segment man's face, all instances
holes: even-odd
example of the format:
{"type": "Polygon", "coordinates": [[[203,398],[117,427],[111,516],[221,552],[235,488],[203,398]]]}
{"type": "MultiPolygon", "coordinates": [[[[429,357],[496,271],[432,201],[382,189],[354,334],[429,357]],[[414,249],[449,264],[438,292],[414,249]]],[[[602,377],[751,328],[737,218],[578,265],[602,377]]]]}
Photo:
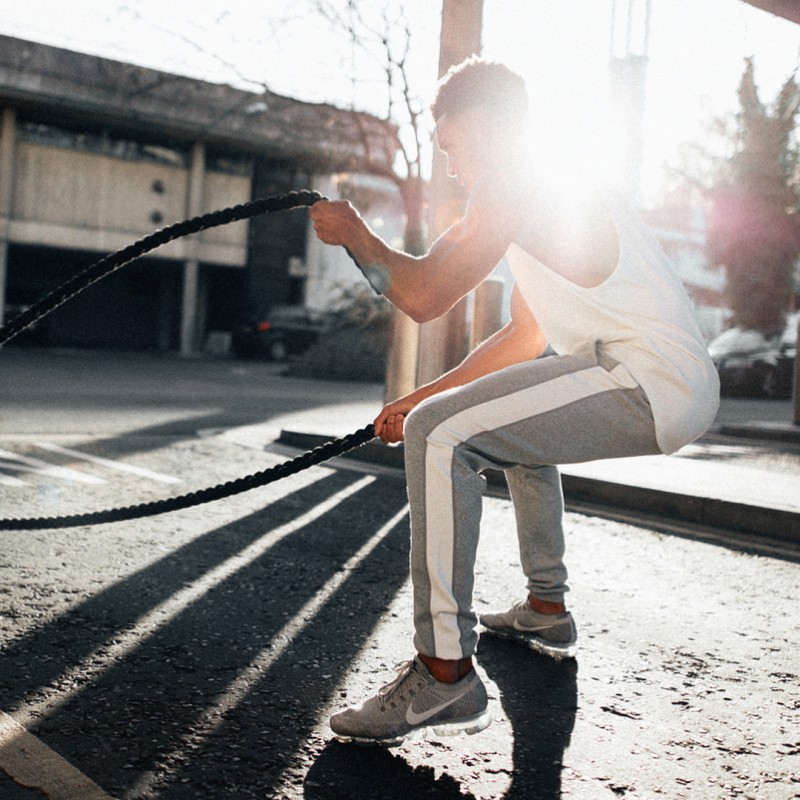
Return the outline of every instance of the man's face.
{"type": "Polygon", "coordinates": [[[484,172],[489,162],[490,150],[487,146],[486,130],[477,112],[468,110],[453,116],[443,115],[437,120],[437,138],[439,148],[446,154],[448,162],[448,175],[457,179],[459,184],[471,191],[484,172]]]}

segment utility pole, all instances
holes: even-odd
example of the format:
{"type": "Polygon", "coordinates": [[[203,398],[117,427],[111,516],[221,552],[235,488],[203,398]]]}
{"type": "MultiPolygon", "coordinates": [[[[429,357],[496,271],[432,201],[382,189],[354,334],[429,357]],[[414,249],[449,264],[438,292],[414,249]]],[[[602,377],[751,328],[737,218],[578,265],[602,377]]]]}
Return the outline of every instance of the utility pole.
{"type": "MultiPolygon", "coordinates": [[[[445,316],[421,326],[416,384],[422,384],[434,379],[462,361],[468,350],[467,301],[465,297],[445,316]]],[[[439,78],[443,76],[450,67],[481,51],[483,0],[443,0],[442,23],[440,41],[439,78]]],[[[446,157],[436,148],[434,152],[432,173],[429,229],[433,237],[438,236],[463,215],[467,198],[464,192],[447,174],[446,157]]]]}
{"type": "MultiPolygon", "coordinates": [[[[418,326],[400,312],[396,312],[393,327],[393,340],[388,359],[385,392],[387,401],[411,392],[417,386],[434,379],[461,361],[467,352],[466,301],[462,301],[444,317],[418,326]]],[[[443,0],[438,73],[440,78],[453,65],[474,54],[480,54],[483,6],[483,0],[443,0]]],[[[447,175],[446,158],[434,147],[429,225],[431,239],[435,238],[463,214],[466,198],[461,190],[447,175]]]]}
{"type": "Polygon", "coordinates": [[[645,104],[646,71],[648,58],[652,0],[612,0],[609,54],[609,76],[613,98],[624,125],[625,148],[625,179],[626,189],[635,203],[639,203],[641,192],[641,167],[643,143],[643,123],[645,104]]]}

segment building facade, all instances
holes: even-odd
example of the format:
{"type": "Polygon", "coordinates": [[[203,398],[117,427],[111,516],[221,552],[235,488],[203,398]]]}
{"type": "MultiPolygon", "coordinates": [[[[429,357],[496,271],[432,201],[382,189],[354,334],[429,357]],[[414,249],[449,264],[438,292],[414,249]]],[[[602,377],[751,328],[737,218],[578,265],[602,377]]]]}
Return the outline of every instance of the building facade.
{"type": "MultiPolygon", "coordinates": [[[[0,319],[33,302],[98,259],[174,222],[263,197],[330,183],[329,175],[345,170],[386,172],[393,157],[394,130],[380,119],[324,105],[303,103],[267,92],[257,94],[0,35],[0,319]]],[[[96,283],[23,334],[56,345],[181,351],[185,356],[202,349],[210,331],[229,331],[241,318],[277,304],[303,303],[306,294],[308,230],[307,213],[298,209],[214,228],[173,242],[96,283]]]]}

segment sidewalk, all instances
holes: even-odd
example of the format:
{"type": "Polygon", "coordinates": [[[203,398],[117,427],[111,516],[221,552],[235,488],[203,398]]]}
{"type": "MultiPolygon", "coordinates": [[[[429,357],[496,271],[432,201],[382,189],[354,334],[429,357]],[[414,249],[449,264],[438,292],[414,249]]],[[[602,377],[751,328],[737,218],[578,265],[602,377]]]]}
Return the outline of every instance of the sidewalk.
{"type": "MultiPolygon", "coordinates": [[[[673,521],[718,527],[736,533],[800,543],[800,428],[772,421],[755,421],[744,423],[717,423],[704,437],[671,456],[651,456],[600,461],[563,466],[562,477],[567,503],[610,506],[630,512],[654,515],[673,521]]],[[[308,450],[332,438],[341,437],[368,424],[379,407],[373,401],[328,405],[323,416],[318,409],[278,418],[257,432],[256,441],[271,441],[292,449],[308,450]]],[[[402,447],[387,447],[373,441],[344,457],[355,458],[393,469],[402,469],[402,447]]],[[[502,478],[490,474],[490,485],[502,489],[502,478]]]]}

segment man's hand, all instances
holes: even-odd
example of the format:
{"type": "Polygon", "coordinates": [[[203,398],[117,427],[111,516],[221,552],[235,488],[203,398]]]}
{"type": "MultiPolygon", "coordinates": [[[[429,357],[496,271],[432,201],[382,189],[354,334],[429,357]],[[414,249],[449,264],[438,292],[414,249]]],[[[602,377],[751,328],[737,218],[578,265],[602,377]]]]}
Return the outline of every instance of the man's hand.
{"type": "Polygon", "coordinates": [[[374,421],[375,434],[385,444],[397,443],[403,441],[404,435],[404,426],[406,415],[420,402],[421,398],[416,398],[416,392],[385,405],[374,421]]]}
{"type": "Polygon", "coordinates": [[[353,206],[347,201],[327,201],[323,200],[315,203],[310,210],[310,216],[316,234],[320,240],[327,244],[351,247],[358,233],[359,226],[364,226],[363,220],[353,206]]]}

